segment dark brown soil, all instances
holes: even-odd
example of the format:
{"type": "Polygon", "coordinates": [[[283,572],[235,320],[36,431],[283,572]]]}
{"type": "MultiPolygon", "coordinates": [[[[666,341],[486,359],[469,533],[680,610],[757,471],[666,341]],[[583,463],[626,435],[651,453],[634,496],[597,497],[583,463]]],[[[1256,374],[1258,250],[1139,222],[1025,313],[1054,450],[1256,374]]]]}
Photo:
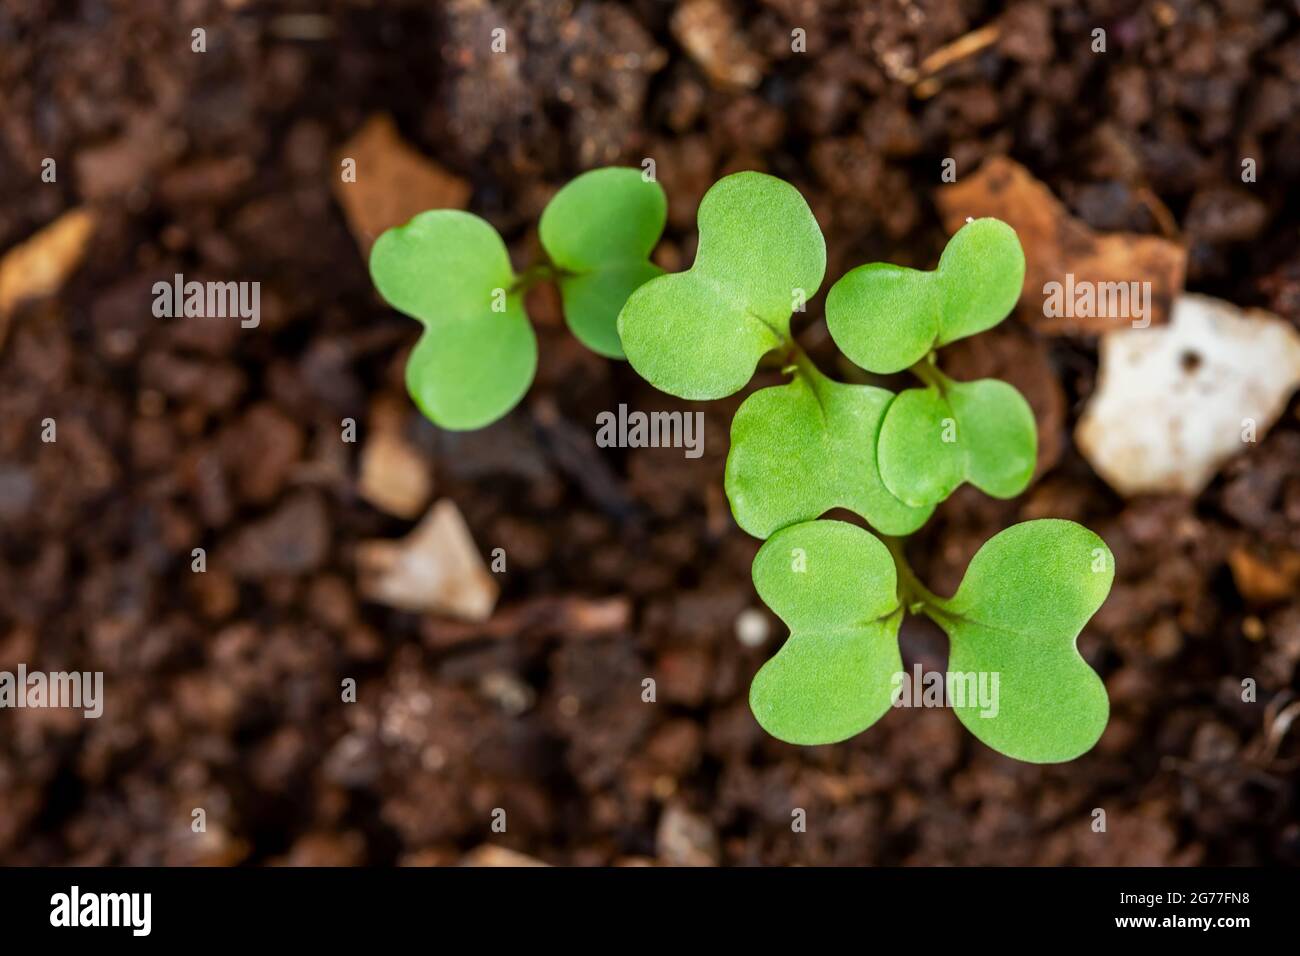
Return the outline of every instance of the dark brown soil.
{"type": "MultiPolygon", "coordinates": [[[[487,842],[555,863],[592,864],[644,859],[752,864],[1250,864],[1300,861],[1297,707],[1300,600],[1246,598],[1228,556],[1243,548],[1263,562],[1300,549],[1300,420],[1295,407],[1197,499],[1121,500],[1094,475],[1069,438],[1097,375],[1094,340],[1041,337],[1015,323],[962,355],[965,370],[1006,369],[1039,408],[1048,471],[1022,499],[999,503],[967,489],[953,496],[911,546],[919,571],[938,590],[952,589],[977,546],[1003,526],[1025,517],[1075,517],[1102,533],[1117,557],[1117,585],[1079,645],[1110,688],[1112,723],[1095,751],[1062,767],[1021,765],[987,750],[943,710],[899,711],[845,745],[800,750],[765,737],[747,711],[748,681],[785,635],[778,621],[758,649],[736,639],[736,615],[758,604],[748,577],[756,544],[732,523],[721,484],[733,400],[707,404],[706,456],[689,462],[676,450],[597,450],[591,424],[601,409],[681,407],[568,337],[551,299],[536,297],[542,361],[534,390],[511,418],[479,434],[439,434],[406,404],[400,373],[417,325],[381,305],[333,193],[336,149],[375,112],[390,112],[411,144],[473,187],[469,206],[501,229],[521,267],[536,249],[535,218],[553,190],[585,167],[654,158],[671,206],[662,264],[690,264],[697,199],[719,174],[748,166],[787,177],[807,195],[827,234],[830,279],[871,258],[930,266],[946,238],[933,202],[945,156],[963,173],[1000,153],[1022,162],[1093,228],[1158,233],[1165,208],[1191,248],[1187,287],[1300,318],[1300,4],[1259,0],[1029,0],[1019,3],[774,0],[715,3],[450,2],[278,4],[241,0],[0,0],[0,250],[80,204],[93,204],[101,221],[84,263],[55,298],[22,309],[0,347],[0,667],[103,670],[109,699],[99,721],[61,710],[0,711],[0,863],[452,863],[487,842]],[[493,627],[455,625],[361,601],[353,556],[359,541],[409,530],[357,497],[357,457],[378,398],[404,402],[407,432],[433,464],[437,495],[457,502],[482,552],[502,546],[511,558],[493,627]],[[149,287],[174,272],[262,282],[261,328],[153,319],[149,287]],[[916,89],[914,72],[933,51],[992,22],[999,38],[916,89]],[[573,625],[575,602],[622,596],[631,603],[629,625],[611,634],[573,625]],[[488,53],[496,26],[509,29],[505,60],[488,53]],[[1257,158],[1259,182],[1242,187],[1240,158],[1257,158]],[[357,419],[361,442],[339,442],[344,417],[357,419]],[[207,548],[209,571],[190,573],[193,547],[207,548]],[[340,681],[357,679],[358,703],[340,703],[340,681]],[[58,443],[39,441],[43,418],[58,420],[58,443]],[[42,158],[58,161],[57,183],[40,182],[42,158]],[[1093,28],[1107,30],[1108,53],[1091,52],[1093,28]],[[806,30],[807,53],[790,52],[792,29],[806,30]],[[191,52],[190,30],[202,26],[208,52],[191,52]],[[1257,681],[1258,702],[1241,702],[1242,679],[1257,681]],[[657,680],[657,702],[642,702],[643,678],[657,680]],[[507,832],[492,832],[493,808],[507,810],[507,832]]],[[[902,636],[905,661],[943,665],[943,635],[911,622],[902,636]]],[[[817,297],[800,336],[827,369],[836,368],[817,297]]]]}

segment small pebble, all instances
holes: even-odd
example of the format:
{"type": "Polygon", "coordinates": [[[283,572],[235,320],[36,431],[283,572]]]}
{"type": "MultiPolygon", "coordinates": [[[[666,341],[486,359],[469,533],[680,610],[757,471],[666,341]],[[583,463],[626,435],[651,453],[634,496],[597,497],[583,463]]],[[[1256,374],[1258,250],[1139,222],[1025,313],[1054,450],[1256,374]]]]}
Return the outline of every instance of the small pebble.
{"type": "Polygon", "coordinates": [[[735,621],[735,629],[736,637],[743,646],[756,649],[766,643],[770,635],[770,623],[768,617],[762,612],[753,608],[745,608],[737,617],[735,621]]]}

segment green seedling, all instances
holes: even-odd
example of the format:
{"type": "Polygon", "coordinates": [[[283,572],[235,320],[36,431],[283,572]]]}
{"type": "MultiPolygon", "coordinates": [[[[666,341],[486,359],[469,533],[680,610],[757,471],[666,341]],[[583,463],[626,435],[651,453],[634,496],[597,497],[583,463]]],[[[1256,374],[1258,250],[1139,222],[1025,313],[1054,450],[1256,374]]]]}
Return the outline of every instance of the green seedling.
{"type": "Polygon", "coordinates": [[[801,351],[796,356],[795,374],[788,384],[761,389],[746,399],[735,415],[731,429],[731,447],[725,467],[725,490],[738,524],[749,533],[763,539],[790,523],[815,518],[838,506],[856,512],[884,534],[907,535],[919,529],[934,510],[934,504],[913,507],[895,496],[885,485],[877,466],[877,445],[881,423],[895,395],[883,388],[834,382],[819,372],[801,351]]]}
{"type": "Polygon", "coordinates": [[[877,448],[881,479],[890,492],[911,506],[921,507],[942,501],[965,480],[995,498],[1012,498],[1025,490],[1032,477],[1036,460],[1037,444],[1035,419],[1027,402],[1013,386],[998,380],[987,379],[967,383],[953,381],[928,362],[921,373],[930,381],[926,388],[903,390],[890,404],[881,423],[877,448]]]}
{"type": "Polygon", "coordinates": [[[431,210],[381,234],[370,254],[370,272],[377,291],[392,306],[425,326],[406,366],[406,386],[417,406],[435,425],[458,430],[480,428],[507,414],[527,392],[537,367],[537,342],[523,303],[525,292],[538,282],[553,281],[560,287],[568,327],[586,346],[607,357],[621,357],[614,323],[630,291],[661,272],[647,260],[665,224],[666,202],[661,188],[634,169],[612,168],[589,172],[561,189],[543,212],[539,233],[550,260],[515,274],[502,237],[482,218],[457,210],[431,210]]]}
{"type": "Polygon", "coordinates": [[[935,363],[934,350],[997,325],[1011,311],[1019,297],[1025,270],[1024,254],[1014,230],[997,219],[982,219],[969,222],[951,238],[935,271],[925,272],[883,263],[863,265],[844,275],[829,291],[825,308],[829,333],[847,357],[866,370],[883,374],[910,369],[926,386],[901,392],[886,412],[879,431],[878,456],[881,479],[890,492],[910,506],[921,507],[942,501],[965,480],[998,499],[1016,496],[1026,488],[1033,474],[1037,450],[1035,423],[1028,404],[1014,387],[999,381],[956,382],[942,373],[935,363]]]}
{"type": "Polygon", "coordinates": [[[1072,522],[1045,518],[1016,525],[991,538],[973,558],[955,595],[944,599],[926,590],[909,571],[897,541],[888,546],[865,530],[843,522],[824,520],[802,523],[778,531],[760,548],[752,569],[759,597],[789,626],[792,635],[778,653],[760,669],[751,686],[750,705],[758,721],[772,736],[796,744],[825,744],[847,739],[874,724],[895,703],[902,664],[896,637],[905,612],[925,614],[947,632],[951,643],[949,674],[998,674],[1000,691],[993,713],[974,700],[952,705],[958,718],[976,737],[999,752],[1023,761],[1042,763],[1070,760],[1092,748],[1108,720],[1108,700],[1101,680],[1076,651],[1076,637],[1107,596],[1113,576],[1113,558],[1100,537],[1072,522]]]}
{"type": "Polygon", "coordinates": [[[664,272],[648,260],[666,224],[666,197],[657,183],[645,182],[639,169],[607,168],[584,173],[560,190],[544,210],[539,223],[540,241],[559,272],[557,280],[562,296],[567,325],[585,346],[607,358],[624,358],[616,326],[617,316],[631,293],[646,282],[664,272]]]}
{"type": "Polygon", "coordinates": [[[1076,637],[1109,592],[1114,562],[1100,537],[1070,521],[1040,520],[1018,525],[994,537],[976,554],[956,595],[943,599],[923,587],[906,563],[899,537],[919,529],[939,503],[965,480],[997,498],[1018,495],[1032,478],[1036,453],[1035,419],[1014,387],[996,380],[958,383],[938,369],[935,350],[1000,323],[1019,299],[1025,268],[1024,254],[1012,228],[992,218],[970,222],[952,238],[933,273],[876,263],[854,269],[831,287],[826,306],[828,328],[844,353],[864,369],[882,375],[909,369],[924,385],[898,394],[876,386],[836,383],[822,374],[792,338],[790,321],[824,279],[825,243],[808,206],[793,186],[752,171],[726,177],[706,193],[699,210],[699,251],[690,271],[653,279],[629,296],[617,323],[627,357],[639,374],[664,391],[688,399],[718,399],[744,388],[762,359],[774,357],[790,381],[750,394],[734,418],[724,486],[738,525],[766,541],[754,562],[754,582],[762,599],[788,624],[792,636],[754,678],[749,701],[759,723],[775,738],[806,746],[842,741],[869,727],[895,704],[902,668],[897,638],[905,613],[926,614],[949,634],[950,675],[997,676],[998,705],[948,694],[958,719],[988,746],[1017,759],[1039,763],[1073,759],[1093,746],[1108,720],[1108,700],[1100,679],[1075,650],[1076,637]],[[851,509],[888,538],[888,544],[858,526],[818,518],[835,507],[851,509]]]}
{"type": "Polygon", "coordinates": [[[883,375],[907,369],[940,347],[991,328],[1001,322],[1019,300],[1025,271],[1024,254],[1014,230],[1002,221],[987,218],[968,222],[949,241],[934,272],[925,272],[886,263],[873,263],[854,268],[833,285],[827,296],[826,319],[833,338],[847,357],[863,368],[883,375]]]}
{"type": "Polygon", "coordinates": [[[557,284],[570,330],[589,348],[612,359],[625,355],[639,374],[664,391],[693,400],[724,398],[744,388],[765,358],[789,378],[746,397],[733,420],[724,487],[739,526],[764,540],[752,571],[759,595],[790,627],[791,637],[754,678],[749,701],[757,720],[772,736],[798,745],[844,741],[870,726],[898,701],[899,628],[907,613],[926,615],[946,631],[951,641],[950,674],[998,675],[998,705],[948,695],[959,720],[988,746],[1017,759],[1040,763],[1072,759],[1092,747],[1108,720],[1105,687],[1074,647],[1079,633],[1108,594],[1114,571],[1112,555],[1097,535],[1069,521],[1033,520],[997,534],[978,551],[955,595],[941,598],[922,586],[906,562],[901,537],[916,531],[963,480],[999,498],[1020,494],[1032,477],[1037,443],[1033,416],[1019,392],[1000,381],[954,382],[937,366],[937,349],[997,325],[1015,305],[1023,282],[1025,259],[1013,229],[994,219],[972,221],[952,238],[933,273],[877,263],[855,268],[832,286],[826,302],[827,327],[846,356],[871,373],[912,372],[924,386],[897,393],[875,385],[838,383],[821,373],[792,337],[791,319],[822,286],[826,245],[812,211],[794,187],[772,176],[749,171],[720,179],[700,202],[698,255],[688,271],[666,276],[649,260],[667,219],[663,192],[634,169],[604,169],[582,175],[560,191],[542,213],[538,234],[548,260],[516,274],[499,234],[468,212],[430,211],[379,237],[371,256],[371,276],[384,299],[426,326],[407,367],[408,388],[425,415],[446,428],[477,428],[507,413],[527,391],[536,367],[537,345],[522,296],[537,281],[557,284]],[[822,516],[834,508],[850,509],[883,536],[822,516]]]}
{"type": "Polygon", "coordinates": [[[688,271],[651,280],[630,296],[618,318],[618,329],[628,360],[641,376],[663,391],[685,399],[718,399],[739,391],[749,381],[760,358],[791,345],[790,318],[820,287],[826,267],[825,243],[815,217],[798,191],[780,179],[756,172],[741,172],[723,178],[705,194],[698,211],[699,243],[695,262],[688,271]]]}
{"type": "Polygon", "coordinates": [[[506,413],[523,397],[533,379],[537,360],[536,338],[523,306],[523,295],[502,239],[487,222],[471,214],[454,210],[433,210],[416,215],[408,224],[385,231],[374,244],[370,259],[371,276],[379,293],[394,308],[421,321],[425,328],[405,367],[407,388],[415,403],[432,422],[453,430],[483,427],[506,413]]]}
{"type": "Polygon", "coordinates": [[[820,287],[825,271],[825,241],[810,208],[795,188],[780,179],[758,172],[742,172],[723,178],[705,194],[698,213],[699,249],[691,270],[650,280],[629,297],[619,317],[619,331],[629,360],[638,373],[663,391],[688,399],[717,399],[743,389],[763,356],[774,355],[786,363],[793,379],[786,385],[761,389],[745,401],[734,419],[726,473],[726,491],[736,520],[747,532],[763,538],[784,525],[816,517],[837,506],[852,509],[887,534],[908,534],[922,525],[933,509],[932,502],[913,507],[886,489],[876,462],[879,429],[894,394],[877,387],[837,383],[822,375],[792,339],[790,319],[820,287]]]}

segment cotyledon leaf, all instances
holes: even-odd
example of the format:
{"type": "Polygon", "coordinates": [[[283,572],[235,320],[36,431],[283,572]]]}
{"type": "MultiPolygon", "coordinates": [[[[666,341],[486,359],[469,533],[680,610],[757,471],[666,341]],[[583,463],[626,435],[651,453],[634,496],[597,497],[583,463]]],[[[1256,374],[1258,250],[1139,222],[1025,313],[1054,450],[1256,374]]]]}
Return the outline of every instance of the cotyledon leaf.
{"type": "Polygon", "coordinates": [[[640,375],[661,390],[685,399],[717,399],[736,392],[746,384],[761,356],[788,343],[790,315],[819,289],[826,265],[824,238],[807,203],[793,186],[777,178],[757,172],[741,172],[722,178],[705,194],[698,211],[699,244],[695,262],[688,271],[651,279],[631,294],[618,317],[618,330],[626,356],[640,375]]]}
{"type": "Polygon", "coordinates": [[[897,498],[914,507],[932,506],[943,500],[963,481],[968,481],[995,498],[1010,498],[1021,493],[1031,480],[1036,462],[1037,441],[1036,422],[1028,403],[1012,385],[989,378],[967,383],[940,376],[942,384],[902,391],[889,404],[880,427],[877,451],[880,474],[885,487],[897,498]]]}
{"type": "Polygon", "coordinates": [[[839,279],[827,293],[826,318],[831,336],[847,357],[864,369],[883,374],[898,372],[916,363],[934,349],[995,326],[1011,311],[1020,297],[1025,271],[1024,253],[1014,230],[1001,220],[986,218],[969,222],[951,237],[935,270],[927,272],[884,263],[872,263],[855,268],[839,279]]]}
{"type": "Polygon", "coordinates": [[[481,218],[459,210],[434,210],[418,214],[405,225],[387,230],[374,242],[369,263],[372,280],[381,296],[396,309],[420,321],[426,327],[407,363],[406,382],[414,402],[432,422],[448,429],[477,429],[503,416],[521,400],[532,381],[537,361],[536,341],[519,293],[511,291],[515,278],[504,243],[494,229],[481,218]]]}
{"type": "Polygon", "coordinates": [[[617,317],[631,292],[664,271],[648,260],[666,223],[666,197],[658,182],[645,179],[638,168],[612,167],[588,171],[564,186],[545,207],[539,223],[539,238],[551,261],[562,270],[556,281],[561,291],[566,321],[574,335],[590,349],[608,358],[624,358],[617,330],[617,317]]]}
{"type": "Polygon", "coordinates": [[[1114,573],[1113,555],[1099,536],[1072,521],[1044,519],[1013,525],[985,543],[972,560],[955,595],[927,613],[950,635],[949,693],[956,715],[972,734],[1001,754],[1032,763],[1066,762],[1091,749],[1108,722],[1109,702],[1103,682],[1076,650],[1078,634],[1108,596],[1114,573]],[[978,686],[982,674],[987,692],[983,700],[968,691],[978,686]],[[956,700],[958,686],[963,700],[956,700]]]}
{"type": "Polygon", "coordinates": [[[897,499],[882,483],[876,460],[876,447],[881,421],[894,393],[873,386],[836,383],[823,375],[805,359],[800,359],[795,377],[787,384],[761,389],[748,397],[737,412],[731,425],[731,444],[725,468],[725,490],[738,525],[752,535],[764,539],[782,527],[816,518],[838,506],[858,513],[883,534],[899,536],[912,533],[927,520],[934,506],[912,507],[897,499]]]}
{"type": "Polygon", "coordinates": [[[749,702],[757,721],[770,735],[792,744],[811,745],[841,741],[866,729],[891,708],[895,675],[903,670],[896,633],[903,614],[897,598],[895,565],[886,547],[869,532],[844,522],[823,520],[797,524],[778,531],[760,548],[753,565],[753,579],[760,598],[790,627],[791,635],[778,653],[759,670],[750,688],[749,702]]]}

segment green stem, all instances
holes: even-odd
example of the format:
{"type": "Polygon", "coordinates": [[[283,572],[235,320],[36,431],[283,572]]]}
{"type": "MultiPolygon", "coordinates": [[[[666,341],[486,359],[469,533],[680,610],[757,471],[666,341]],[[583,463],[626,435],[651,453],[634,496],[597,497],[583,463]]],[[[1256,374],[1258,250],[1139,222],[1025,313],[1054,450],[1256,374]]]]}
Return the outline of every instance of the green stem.
{"type": "Polygon", "coordinates": [[[924,358],[913,365],[908,370],[925,384],[930,387],[937,389],[941,394],[945,392],[949,379],[937,368],[935,353],[931,352],[924,358]]]}
{"type": "Polygon", "coordinates": [[[816,366],[806,352],[797,343],[791,340],[785,368],[800,374],[807,378],[810,384],[815,386],[817,382],[825,377],[816,366]]]}
{"type": "Polygon", "coordinates": [[[528,290],[533,286],[542,282],[553,281],[573,273],[547,262],[541,262],[530,266],[516,276],[508,292],[513,293],[528,290]]]}
{"type": "MultiPolygon", "coordinates": [[[[948,616],[946,601],[931,591],[919,580],[906,558],[904,538],[881,536],[896,565],[899,608],[914,614],[923,614],[937,621],[948,616]]],[[[798,343],[791,340],[789,349],[784,356],[784,371],[802,375],[815,391],[821,382],[829,381],[798,343]]],[[[935,366],[933,353],[910,370],[925,382],[942,391],[949,380],[935,366]]]]}
{"type": "Polygon", "coordinates": [[[933,618],[937,612],[942,617],[944,601],[927,588],[915,574],[906,558],[904,538],[883,536],[882,539],[894,560],[897,572],[898,596],[900,604],[913,614],[923,613],[933,618]]]}

